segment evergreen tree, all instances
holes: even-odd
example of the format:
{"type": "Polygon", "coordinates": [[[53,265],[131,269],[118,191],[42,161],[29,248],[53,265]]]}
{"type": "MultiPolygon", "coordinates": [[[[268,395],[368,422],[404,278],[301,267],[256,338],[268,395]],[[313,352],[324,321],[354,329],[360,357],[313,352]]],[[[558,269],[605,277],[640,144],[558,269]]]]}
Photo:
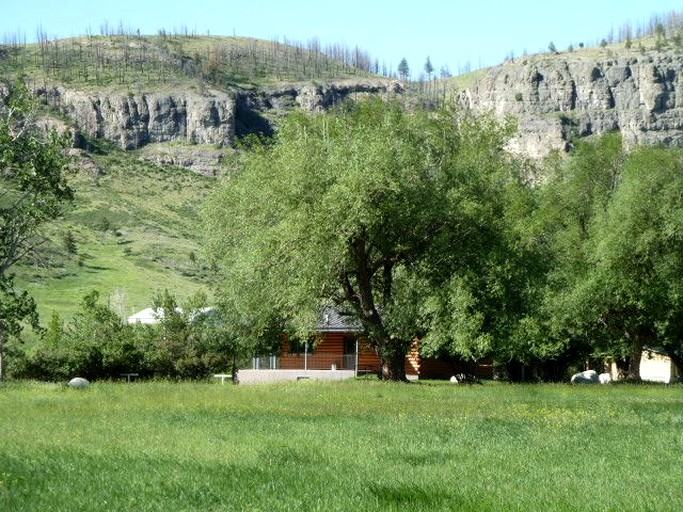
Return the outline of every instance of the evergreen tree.
{"type": "Polygon", "coordinates": [[[433,74],[434,69],[429,56],[426,59],[424,66],[424,70],[427,75],[428,79],[431,80],[432,72],[433,74]]]}
{"type": "Polygon", "coordinates": [[[409,66],[407,61],[406,58],[402,58],[398,66],[398,69],[399,77],[404,80],[407,80],[409,76],[410,72],[409,66]]]}

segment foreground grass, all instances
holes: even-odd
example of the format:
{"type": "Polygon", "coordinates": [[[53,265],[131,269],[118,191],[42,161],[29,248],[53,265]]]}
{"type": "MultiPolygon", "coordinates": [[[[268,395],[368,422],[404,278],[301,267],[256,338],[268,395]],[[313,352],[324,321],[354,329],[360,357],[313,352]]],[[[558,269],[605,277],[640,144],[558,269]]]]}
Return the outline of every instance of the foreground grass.
{"type": "Polygon", "coordinates": [[[683,480],[683,395],[681,387],[641,386],[584,387],[487,385],[466,387],[438,384],[393,385],[367,381],[327,384],[310,382],[273,386],[233,386],[216,384],[98,383],[83,391],[52,384],[14,383],[0,385],[0,510],[250,510],[584,510],[680,510],[683,505],[680,484],[683,480]]]}

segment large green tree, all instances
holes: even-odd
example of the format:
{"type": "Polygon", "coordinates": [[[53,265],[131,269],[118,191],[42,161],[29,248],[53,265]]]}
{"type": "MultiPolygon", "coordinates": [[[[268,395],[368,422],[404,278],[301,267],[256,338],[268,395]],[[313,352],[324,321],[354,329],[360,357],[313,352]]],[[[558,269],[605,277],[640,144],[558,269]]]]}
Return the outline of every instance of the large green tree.
{"type": "Polygon", "coordinates": [[[496,242],[500,210],[494,198],[507,182],[502,171],[511,163],[502,148],[508,133],[493,121],[449,110],[407,113],[398,103],[375,99],[347,104],[329,115],[294,114],[283,123],[275,141],[254,145],[245,153],[242,170],[227,178],[206,206],[206,248],[220,269],[219,295],[252,326],[253,333],[261,333],[279,316],[301,336],[311,334],[323,306],[335,305],[358,317],[381,361],[384,379],[405,379],[404,358],[411,343],[436,316],[426,323],[422,305],[435,289],[460,277],[459,289],[464,289],[472,270],[481,265],[496,242]]]}
{"type": "Polygon", "coordinates": [[[59,214],[61,205],[72,198],[72,192],[65,181],[64,172],[67,162],[64,150],[66,139],[53,131],[39,130],[35,124],[34,107],[28,90],[22,80],[8,86],[9,94],[0,104],[0,378],[2,378],[2,360],[4,345],[9,337],[18,335],[21,330],[22,321],[27,319],[36,324],[35,305],[31,298],[15,289],[10,271],[13,266],[27,257],[38,256],[40,246],[44,239],[41,235],[41,228],[59,214]]]}
{"type": "Polygon", "coordinates": [[[651,148],[639,148],[630,155],[625,165],[619,185],[605,211],[597,217],[590,257],[590,272],[584,289],[591,294],[594,311],[599,314],[596,320],[609,329],[611,351],[627,355],[630,363],[628,370],[630,379],[639,379],[640,356],[644,347],[663,349],[679,367],[683,371],[683,206],[683,155],[679,149],[651,148]]]}
{"type": "Polygon", "coordinates": [[[683,318],[681,295],[683,288],[683,245],[681,240],[683,176],[681,150],[660,148],[635,148],[630,152],[625,152],[618,134],[610,134],[594,141],[579,143],[576,151],[543,189],[544,205],[537,214],[545,225],[544,234],[549,240],[548,258],[552,261],[548,275],[546,299],[538,313],[547,323],[549,336],[578,356],[612,356],[624,363],[629,378],[638,380],[641,354],[644,346],[664,349],[680,367],[683,318]]]}
{"type": "Polygon", "coordinates": [[[606,209],[618,185],[626,156],[619,134],[609,134],[596,140],[579,142],[569,158],[547,162],[548,179],[539,189],[539,207],[533,216],[535,236],[543,241],[547,268],[546,280],[543,286],[543,299],[533,315],[543,327],[542,331],[549,341],[556,346],[558,355],[568,361],[585,359],[595,352],[596,346],[607,341],[609,334],[602,323],[597,322],[598,313],[593,302],[594,295],[587,290],[593,269],[590,259],[591,249],[595,239],[595,221],[606,209]]]}

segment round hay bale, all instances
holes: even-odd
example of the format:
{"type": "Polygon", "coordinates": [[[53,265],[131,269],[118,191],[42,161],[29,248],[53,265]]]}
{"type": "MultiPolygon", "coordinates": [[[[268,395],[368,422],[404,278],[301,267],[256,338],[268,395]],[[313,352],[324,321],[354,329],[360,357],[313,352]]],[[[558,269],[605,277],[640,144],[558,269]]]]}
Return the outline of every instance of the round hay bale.
{"type": "Polygon", "coordinates": [[[594,370],[587,370],[582,372],[574,374],[571,378],[571,384],[592,384],[600,382],[597,372],[594,370]]]}
{"type": "Polygon", "coordinates": [[[88,380],[84,378],[78,377],[71,379],[68,384],[70,387],[75,388],[87,388],[90,384],[88,380]]]}

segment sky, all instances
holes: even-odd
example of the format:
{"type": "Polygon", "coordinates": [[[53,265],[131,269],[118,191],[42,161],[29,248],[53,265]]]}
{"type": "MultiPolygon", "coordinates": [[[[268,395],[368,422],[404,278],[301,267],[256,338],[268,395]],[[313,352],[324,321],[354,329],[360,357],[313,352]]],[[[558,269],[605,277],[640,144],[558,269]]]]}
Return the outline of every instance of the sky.
{"type": "Polygon", "coordinates": [[[306,42],[317,37],[323,46],[341,43],[351,48],[358,46],[387,69],[395,72],[401,59],[406,58],[414,78],[423,71],[428,57],[437,74],[443,67],[455,75],[464,70],[500,64],[507,57],[546,51],[551,41],[559,51],[582,43],[592,46],[624,24],[642,25],[654,15],[683,10],[681,0],[575,0],[560,3],[547,0],[532,0],[513,2],[502,0],[396,0],[388,1],[354,0],[331,1],[275,0],[185,0],[117,0],[113,1],[81,0],[30,0],[7,2],[0,16],[0,37],[15,36],[28,42],[34,41],[39,27],[50,39],[100,33],[103,26],[114,28],[121,26],[145,34],[156,34],[161,29],[172,32],[238,36],[306,42]]]}

